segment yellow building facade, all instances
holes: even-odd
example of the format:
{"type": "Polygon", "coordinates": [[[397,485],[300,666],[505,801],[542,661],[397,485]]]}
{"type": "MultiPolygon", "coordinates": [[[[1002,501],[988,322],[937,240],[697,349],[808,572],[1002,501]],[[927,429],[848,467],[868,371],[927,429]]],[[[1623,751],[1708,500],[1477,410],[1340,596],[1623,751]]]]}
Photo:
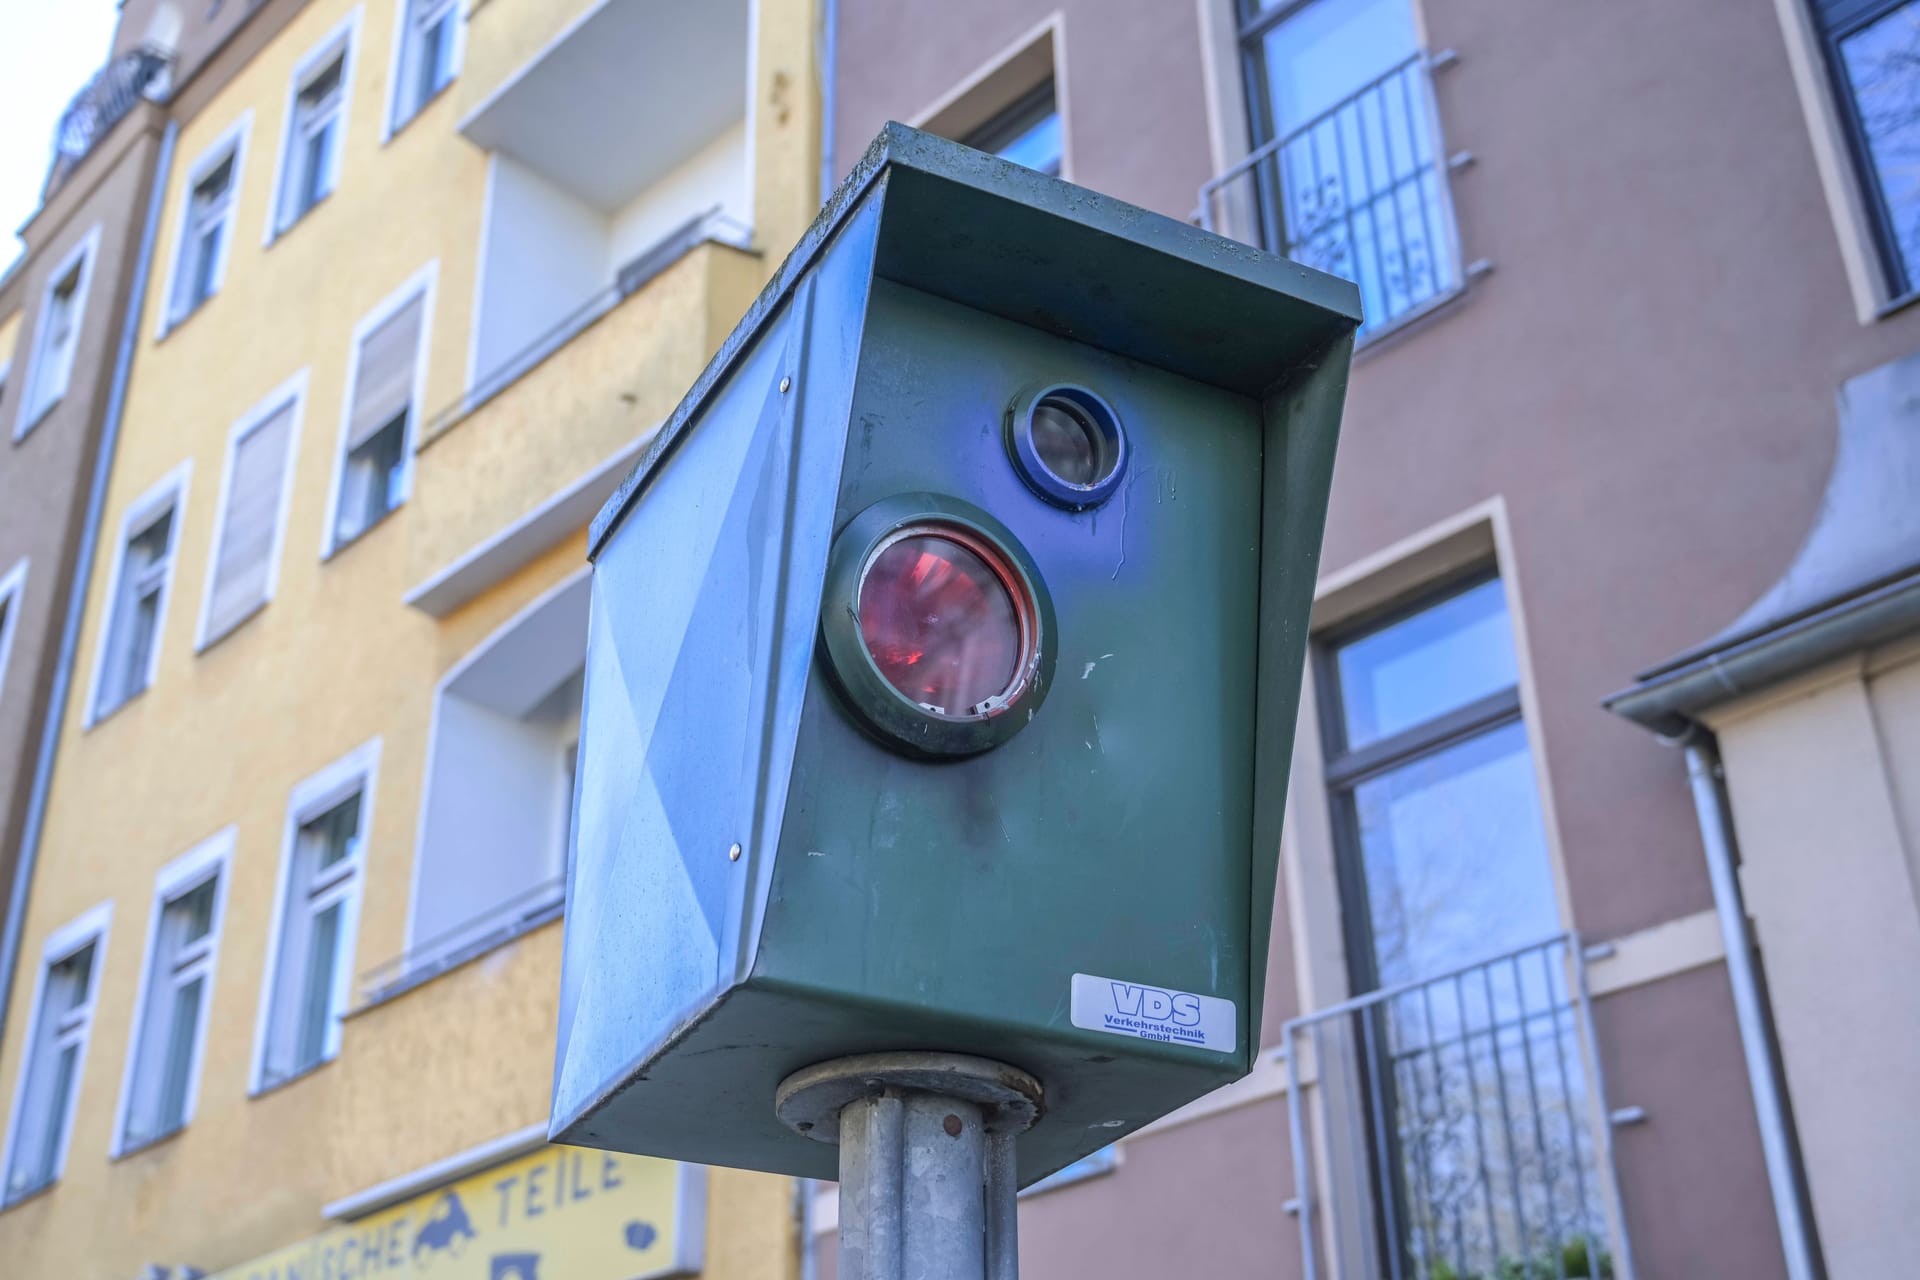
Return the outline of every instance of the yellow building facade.
{"type": "Polygon", "coordinates": [[[0,1274],[80,1277],[397,1275],[434,1263],[445,1276],[787,1276],[797,1265],[791,1180],[544,1148],[560,953],[560,900],[584,632],[584,525],[818,209],[818,15],[813,0],[727,0],[684,6],[625,0],[309,0],[222,70],[216,89],[182,91],[146,295],[0,1056],[0,1101],[7,1105],[0,1274]]]}

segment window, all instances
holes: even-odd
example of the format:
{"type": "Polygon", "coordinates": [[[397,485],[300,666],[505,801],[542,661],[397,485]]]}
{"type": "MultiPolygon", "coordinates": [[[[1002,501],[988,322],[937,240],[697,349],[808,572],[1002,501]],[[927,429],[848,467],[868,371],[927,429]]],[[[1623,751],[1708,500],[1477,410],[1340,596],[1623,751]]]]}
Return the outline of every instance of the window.
{"type": "Polygon", "coordinates": [[[13,1203],[48,1187],[61,1176],[75,1113],[110,914],[110,904],[104,904],[54,933],[47,944],[8,1135],[4,1202],[13,1203]]]}
{"type": "Polygon", "coordinates": [[[0,361],[0,409],[4,409],[6,402],[8,385],[11,372],[11,361],[0,361]]]}
{"type": "Polygon", "coordinates": [[[4,702],[11,649],[18,622],[27,574],[28,562],[24,556],[12,566],[4,575],[0,575],[0,705],[4,702]]]}
{"type": "Polygon", "coordinates": [[[235,425],[231,434],[207,586],[199,630],[199,645],[203,648],[242,623],[271,598],[276,577],[298,426],[304,399],[306,375],[302,373],[235,425]]]}
{"type": "Polygon", "coordinates": [[[169,325],[179,323],[220,290],[229,253],[237,190],[250,115],[228,130],[190,170],[169,299],[167,318],[169,325]]]}
{"type": "Polygon", "coordinates": [[[347,116],[346,105],[358,28],[358,9],[301,62],[294,75],[281,154],[273,221],[268,238],[291,227],[338,186],[347,116]]]}
{"type": "Polygon", "coordinates": [[[1842,113],[1854,150],[1891,295],[1899,298],[1920,288],[1920,171],[1913,162],[1920,151],[1920,4],[1912,0],[1813,0],[1813,6],[1842,102],[1842,113]]]}
{"type": "Polygon", "coordinates": [[[395,132],[408,122],[452,81],[456,73],[457,49],[460,21],[457,0],[403,0],[401,7],[402,28],[398,49],[390,127],[395,132]]]}
{"type": "Polygon", "coordinates": [[[428,269],[422,282],[411,283],[374,313],[356,332],[344,434],[328,553],[360,537],[404,502],[410,479],[411,434],[423,372],[423,330],[430,303],[433,268],[428,269]]]}
{"type": "Polygon", "coordinates": [[[376,991],[431,975],[556,915],[562,902],[582,702],[590,585],[583,572],[550,591],[489,637],[449,672],[436,691],[405,957],[371,977],[376,991]]]}
{"type": "Polygon", "coordinates": [[[63,398],[68,390],[81,331],[94,253],[100,233],[97,227],[53,272],[35,322],[35,337],[14,434],[20,439],[63,398]]]}
{"type": "Polygon", "coordinates": [[[1054,82],[1050,79],[1045,83],[962,139],[965,144],[1050,175],[1059,176],[1062,160],[1062,124],[1057,105],[1054,82]]]}
{"type": "Polygon", "coordinates": [[[180,508],[184,502],[187,470],[185,464],[132,506],[122,528],[121,549],[112,573],[102,639],[96,666],[91,719],[99,721],[149,686],[157,671],[160,640],[175,559],[180,508]]]}
{"type": "Polygon", "coordinates": [[[1267,248],[1358,283],[1366,318],[1363,334],[1400,322],[1459,289],[1460,275],[1450,194],[1423,50],[1410,0],[1308,0],[1304,3],[1243,1],[1241,40],[1255,145],[1272,148],[1251,170],[1257,189],[1261,237],[1267,248]]]}
{"type": "Polygon", "coordinates": [[[1079,1159],[1019,1191],[1018,1196],[1024,1199],[1114,1171],[1120,1163],[1121,1151],[1119,1145],[1109,1145],[1079,1159]]]}
{"type": "Polygon", "coordinates": [[[129,1053],[115,1153],[121,1154],[164,1138],[183,1128],[191,1117],[202,1055],[218,944],[225,907],[225,873],[234,843],[231,828],[187,854],[162,871],[157,881],[149,947],[129,1053]]]}
{"type": "Polygon", "coordinates": [[[340,1015],[345,1008],[357,918],[359,888],[378,752],[377,740],[296,788],[290,807],[272,961],[268,973],[255,1075],[255,1091],[273,1087],[330,1061],[338,1051],[340,1015]]]}
{"type": "Polygon", "coordinates": [[[1328,777],[1334,793],[1350,964],[1356,991],[1421,980],[1556,934],[1560,921],[1526,728],[1521,718],[1515,648],[1501,581],[1484,575],[1420,604],[1334,638],[1321,652],[1321,681],[1327,705],[1328,777]]]}
{"type": "Polygon", "coordinates": [[[1605,1238],[1589,1123],[1594,1117],[1573,1014],[1568,952],[1518,687],[1519,661],[1502,582],[1484,572],[1442,586],[1424,598],[1323,639],[1316,660],[1351,988],[1372,998],[1312,1022],[1310,1054],[1344,1113],[1324,1112],[1337,1141],[1369,1169],[1353,1188],[1382,1248],[1408,1260],[1408,1273],[1436,1274],[1442,1257],[1461,1274],[1494,1274],[1515,1259],[1561,1257],[1563,1246],[1605,1238]],[[1507,1143],[1474,1143],[1479,1133],[1506,1133],[1507,1143]]]}

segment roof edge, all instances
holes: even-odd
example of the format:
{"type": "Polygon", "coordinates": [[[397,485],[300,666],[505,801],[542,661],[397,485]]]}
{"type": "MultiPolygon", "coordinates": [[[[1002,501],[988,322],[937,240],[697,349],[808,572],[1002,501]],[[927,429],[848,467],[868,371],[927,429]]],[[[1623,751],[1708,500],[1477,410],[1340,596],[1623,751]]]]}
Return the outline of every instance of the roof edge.
{"type": "Polygon", "coordinates": [[[1683,735],[1704,711],[1761,690],[1816,666],[1920,628],[1920,570],[1916,570],[1761,632],[1703,651],[1677,664],[1642,677],[1634,685],[1601,699],[1604,708],[1665,737],[1683,735]]]}

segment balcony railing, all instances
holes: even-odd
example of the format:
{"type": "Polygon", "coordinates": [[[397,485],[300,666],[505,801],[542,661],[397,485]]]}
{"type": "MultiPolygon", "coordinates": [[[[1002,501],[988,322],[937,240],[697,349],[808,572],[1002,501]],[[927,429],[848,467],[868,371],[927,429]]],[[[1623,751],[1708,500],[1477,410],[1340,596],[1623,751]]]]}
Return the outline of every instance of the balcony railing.
{"type": "Polygon", "coordinates": [[[555,878],[535,885],[498,904],[495,908],[417,944],[400,956],[380,964],[361,977],[359,983],[358,1008],[387,1001],[561,916],[564,906],[565,878],[555,878]]]}
{"type": "Polygon", "coordinates": [[[1571,934],[1532,945],[1463,969],[1366,995],[1287,1023],[1284,1034],[1306,1280],[1330,1276],[1390,1280],[1632,1280],[1625,1236],[1609,1206],[1617,1203],[1606,1107],[1592,1049],[1592,1026],[1581,952],[1571,934]],[[1315,1083],[1303,1097],[1301,1085],[1310,1073],[1315,1083]]]}
{"type": "Polygon", "coordinates": [[[53,194],[77,165],[118,122],[127,115],[164,74],[171,64],[171,55],[152,47],[141,47],[126,52],[103,67],[71,101],[56,128],[51,162],[43,193],[43,200],[53,194]]]}
{"type": "Polygon", "coordinates": [[[1363,303],[1363,339],[1413,319],[1460,290],[1462,276],[1446,168],[1431,90],[1430,62],[1424,51],[1413,56],[1292,131],[1255,149],[1242,161],[1202,186],[1195,220],[1201,225],[1358,283],[1363,303]]]}

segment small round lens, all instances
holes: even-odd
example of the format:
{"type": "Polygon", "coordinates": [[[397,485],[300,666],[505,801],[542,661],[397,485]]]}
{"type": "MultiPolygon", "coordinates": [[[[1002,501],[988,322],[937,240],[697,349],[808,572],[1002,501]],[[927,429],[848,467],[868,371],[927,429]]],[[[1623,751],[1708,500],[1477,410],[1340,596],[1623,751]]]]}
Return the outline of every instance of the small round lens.
{"type": "Polygon", "coordinates": [[[1079,487],[1089,487],[1103,477],[1105,446],[1103,434],[1081,407],[1058,398],[1047,398],[1036,404],[1032,416],[1032,438],[1035,451],[1041,463],[1061,481],[1079,487]]]}
{"type": "Polygon", "coordinates": [[[981,706],[1007,693],[1016,680],[1022,657],[1023,631],[1014,600],[1001,575],[978,554],[950,537],[921,532],[887,543],[869,563],[858,592],[858,614],[863,641],[884,678],[910,700],[939,714],[956,717],[979,714],[981,706]]]}
{"type": "Polygon", "coordinates": [[[1026,484],[1044,500],[1069,511],[1083,511],[1107,501],[1121,487],[1130,449],[1123,426],[1111,405],[1092,389],[1068,383],[1054,383],[1025,390],[1012,401],[1006,419],[1005,444],[1012,463],[1026,484]]]}

